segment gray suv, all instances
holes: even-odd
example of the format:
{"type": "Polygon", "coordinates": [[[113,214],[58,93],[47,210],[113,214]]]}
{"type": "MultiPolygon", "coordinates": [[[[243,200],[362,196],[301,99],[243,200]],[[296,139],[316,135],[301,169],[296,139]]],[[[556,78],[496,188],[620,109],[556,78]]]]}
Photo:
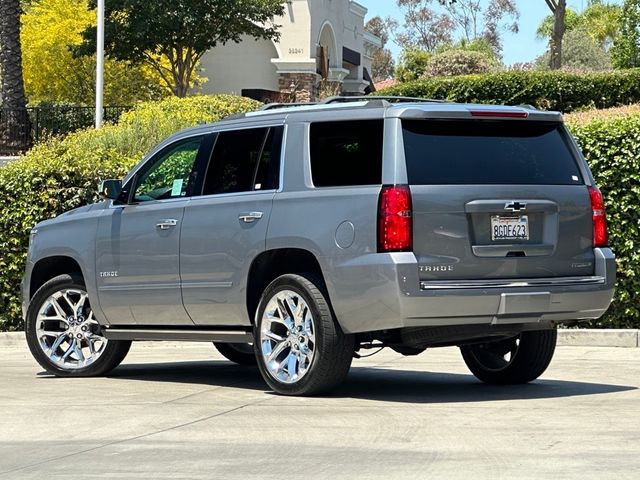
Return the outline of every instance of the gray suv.
{"type": "Polygon", "coordinates": [[[269,387],[281,394],[310,395],[328,391],[344,380],[352,362],[363,350],[389,347],[404,355],[416,355],[431,347],[458,345],[471,372],[483,382],[502,384],[524,383],[540,377],[550,362],[556,345],[556,327],[602,316],[614,294],[615,261],[608,247],[604,202],[585,161],[558,114],[522,107],[453,104],[413,99],[377,98],[334,98],[317,105],[277,106],[179,132],[162,142],[121,181],[107,180],[101,184],[102,201],[39,223],[32,231],[23,291],[27,341],[35,358],[46,371],[59,376],[105,375],[123,360],[133,340],[211,341],[225,357],[240,364],[256,364],[269,387]]]}

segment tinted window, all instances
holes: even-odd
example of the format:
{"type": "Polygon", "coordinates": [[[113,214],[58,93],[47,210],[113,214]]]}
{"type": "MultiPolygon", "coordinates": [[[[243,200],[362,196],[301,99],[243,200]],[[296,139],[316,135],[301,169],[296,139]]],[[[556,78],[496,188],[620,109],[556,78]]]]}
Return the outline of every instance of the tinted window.
{"type": "Polygon", "coordinates": [[[409,184],[542,184],[573,185],[582,183],[581,175],[559,125],[554,123],[505,121],[404,121],[403,126],[405,150],[409,184]]]}
{"type": "Polygon", "coordinates": [[[315,123],[310,126],[310,149],[313,184],[318,187],[360,185],[373,185],[381,183],[382,169],[383,120],[367,120],[363,121],[331,122],[315,123]]]}
{"type": "Polygon", "coordinates": [[[185,196],[193,168],[203,137],[195,137],[174,144],[163,150],[150,161],[150,166],[145,168],[138,181],[134,196],[135,201],[140,202],[181,197],[185,196]]]}
{"type": "Polygon", "coordinates": [[[283,127],[274,127],[229,131],[219,133],[214,148],[209,167],[207,171],[203,192],[204,195],[274,189],[278,187],[280,155],[283,127]]]}
{"type": "Polygon", "coordinates": [[[270,129],[264,146],[254,184],[254,190],[272,190],[279,188],[279,182],[281,155],[283,131],[283,127],[275,127],[270,129]]]}

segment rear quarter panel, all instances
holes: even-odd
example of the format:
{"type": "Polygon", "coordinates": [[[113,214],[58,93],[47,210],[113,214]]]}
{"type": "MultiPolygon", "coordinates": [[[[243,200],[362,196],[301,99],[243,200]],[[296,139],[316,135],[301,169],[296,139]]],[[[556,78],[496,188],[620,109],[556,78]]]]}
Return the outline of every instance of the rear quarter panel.
{"type": "Polygon", "coordinates": [[[289,142],[286,147],[283,190],[275,195],[267,236],[266,249],[291,248],[300,248],[311,252],[319,262],[332,304],[339,322],[345,331],[362,330],[362,323],[377,319],[399,322],[400,314],[398,304],[399,287],[392,261],[386,266],[386,254],[377,254],[377,213],[380,185],[351,187],[332,187],[314,188],[312,184],[308,145],[309,130],[307,122],[289,125],[289,142]]]}

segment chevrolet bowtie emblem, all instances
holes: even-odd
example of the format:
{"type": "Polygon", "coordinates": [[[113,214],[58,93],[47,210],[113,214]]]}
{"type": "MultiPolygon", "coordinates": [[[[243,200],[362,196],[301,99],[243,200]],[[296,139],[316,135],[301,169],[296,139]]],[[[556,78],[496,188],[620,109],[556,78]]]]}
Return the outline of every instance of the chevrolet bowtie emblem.
{"type": "Polygon", "coordinates": [[[522,202],[515,201],[513,202],[506,203],[504,209],[506,210],[515,212],[525,210],[527,204],[522,202]]]}

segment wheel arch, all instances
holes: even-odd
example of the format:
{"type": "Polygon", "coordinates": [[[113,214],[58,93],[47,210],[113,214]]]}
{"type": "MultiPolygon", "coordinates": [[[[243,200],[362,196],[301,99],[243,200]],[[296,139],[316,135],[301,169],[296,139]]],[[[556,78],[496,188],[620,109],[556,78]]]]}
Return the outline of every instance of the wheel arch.
{"type": "Polygon", "coordinates": [[[279,248],[265,251],[256,257],[251,264],[247,278],[246,301],[247,309],[251,323],[255,323],[255,315],[262,292],[276,278],[284,274],[296,274],[311,273],[316,275],[322,283],[318,286],[323,292],[330,303],[327,287],[320,263],[314,254],[308,250],[297,248],[279,248]]]}
{"type": "Polygon", "coordinates": [[[37,290],[45,283],[49,280],[59,275],[65,274],[76,275],[80,276],[85,281],[85,276],[79,263],[72,257],[64,255],[56,255],[43,258],[37,261],[32,268],[29,283],[29,299],[31,299],[37,290]]]}

